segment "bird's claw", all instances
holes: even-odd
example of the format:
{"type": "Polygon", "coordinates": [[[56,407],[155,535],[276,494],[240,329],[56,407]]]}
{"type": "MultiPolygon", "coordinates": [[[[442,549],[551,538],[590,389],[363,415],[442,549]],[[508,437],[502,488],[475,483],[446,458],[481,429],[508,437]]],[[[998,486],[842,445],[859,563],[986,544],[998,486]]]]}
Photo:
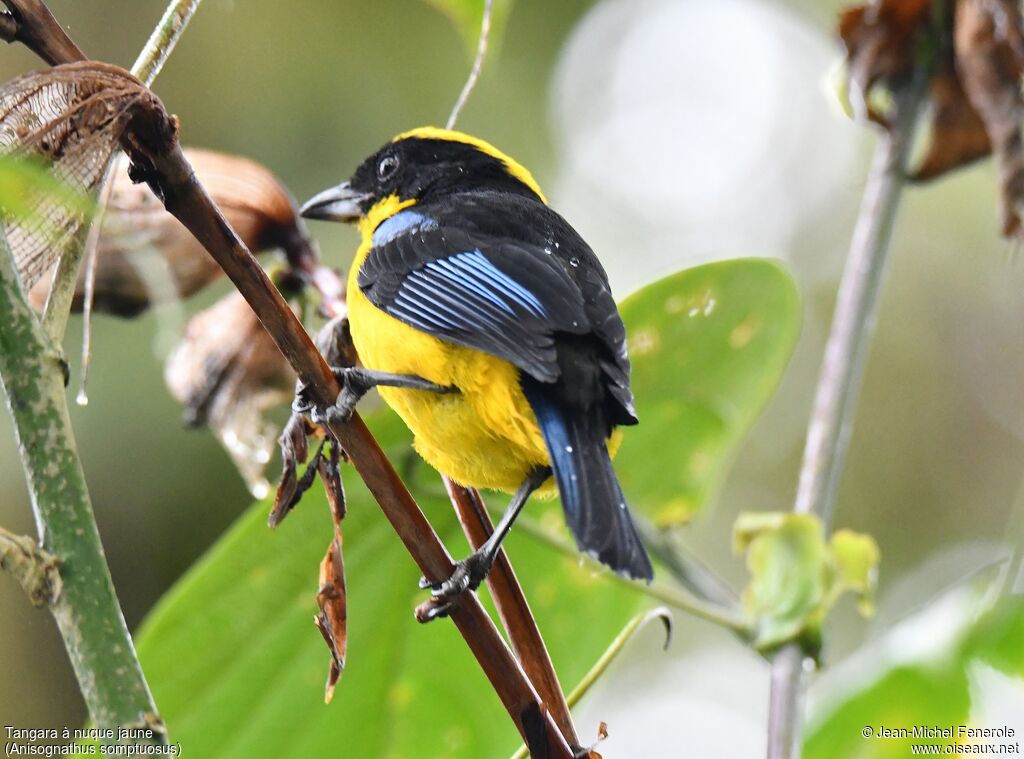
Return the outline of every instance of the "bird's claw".
{"type": "Polygon", "coordinates": [[[341,388],[334,404],[325,407],[310,403],[306,403],[303,410],[309,413],[311,421],[320,426],[329,426],[348,422],[352,417],[358,403],[366,393],[368,389],[359,372],[352,367],[332,367],[332,371],[341,388]]]}
{"type": "Polygon", "coordinates": [[[441,617],[447,617],[458,602],[464,593],[476,590],[486,577],[493,561],[481,553],[473,553],[467,559],[457,562],[450,577],[440,582],[432,582],[421,576],[418,586],[423,589],[431,588],[432,598],[416,608],[416,615],[418,622],[425,623],[441,617]]]}

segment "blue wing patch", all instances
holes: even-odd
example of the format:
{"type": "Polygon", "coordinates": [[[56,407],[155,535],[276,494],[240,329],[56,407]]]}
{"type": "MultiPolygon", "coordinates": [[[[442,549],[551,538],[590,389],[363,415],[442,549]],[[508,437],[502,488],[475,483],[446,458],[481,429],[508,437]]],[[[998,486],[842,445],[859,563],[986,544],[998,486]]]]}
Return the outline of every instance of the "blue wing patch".
{"type": "Polygon", "coordinates": [[[436,279],[444,280],[449,284],[482,298],[511,315],[516,315],[512,306],[517,306],[538,318],[547,318],[547,313],[540,301],[528,290],[496,267],[478,250],[472,250],[429,262],[419,270],[410,273],[407,283],[436,279]]]}
{"type": "Polygon", "coordinates": [[[374,247],[380,247],[403,235],[416,231],[437,229],[438,225],[434,220],[425,215],[410,209],[404,210],[385,219],[376,229],[373,234],[372,240],[374,247]]]}
{"type": "Polygon", "coordinates": [[[519,334],[525,323],[544,320],[548,314],[539,299],[519,283],[496,267],[477,249],[430,261],[406,275],[385,310],[395,317],[428,333],[444,335],[458,342],[469,340],[472,346],[481,337],[486,337],[487,348],[502,356],[514,356],[526,350],[546,364],[537,368],[538,375],[551,382],[558,374],[554,365],[553,340],[550,334],[529,331],[519,334]]]}

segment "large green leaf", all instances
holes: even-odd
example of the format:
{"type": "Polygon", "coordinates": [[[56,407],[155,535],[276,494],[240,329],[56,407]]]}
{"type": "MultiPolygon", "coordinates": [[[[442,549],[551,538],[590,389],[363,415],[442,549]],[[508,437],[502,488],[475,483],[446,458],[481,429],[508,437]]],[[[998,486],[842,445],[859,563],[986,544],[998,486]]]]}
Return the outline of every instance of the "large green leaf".
{"type": "Polygon", "coordinates": [[[685,522],[713,497],[733,451],[776,387],[795,345],[801,319],[799,298],[792,278],[780,264],[769,259],[740,259],[702,265],[667,277],[627,298],[620,308],[628,330],[639,425],[628,429],[615,465],[632,506],[662,525],[685,522]]]}
{"type": "MultiPolygon", "coordinates": [[[[441,757],[508,756],[520,742],[508,718],[450,621],[439,621],[423,627],[413,620],[412,609],[426,595],[415,587],[419,573],[357,477],[348,469],[349,513],[343,525],[349,594],[349,649],[346,667],[331,704],[323,704],[323,684],[328,664],[328,651],[313,624],[318,566],[332,534],[329,514],[321,495],[311,493],[275,532],[266,527],[267,505],[256,504],[158,606],[145,625],[138,642],[141,660],[172,736],[188,755],[253,758],[290,756],[441,757]]],[[[507,545],[566,687],[578,682],[642,602],[643,597],[522,535],[512,534],[507,545]]],[[[421,503],[454,553],[468,552],[436,476],[421,466],[414,481],[421,503]]],[[[408,443],[391,418],[379,418],[373,428],[384,446],[401,458],[408,443]]],[[[587,736],[596,735],[597,725],[580,725],[587,736]]]]}

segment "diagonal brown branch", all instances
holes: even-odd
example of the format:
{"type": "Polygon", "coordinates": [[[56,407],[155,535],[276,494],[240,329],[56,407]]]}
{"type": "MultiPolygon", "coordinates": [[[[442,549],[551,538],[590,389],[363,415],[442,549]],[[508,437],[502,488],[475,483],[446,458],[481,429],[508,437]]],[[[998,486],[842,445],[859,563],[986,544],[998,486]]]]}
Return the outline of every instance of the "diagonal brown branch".
{"type": "MultiPolygon", "coordinates": [[[[487,578],[488,587],[515,653],[562,733],[575,750],[579,742],[567,702],[545,644],[521,586],[504,549],[501,549],[487,578]]],[[[468,540],[474,550],[480,547],[494,531],[493,523],[477,491],[458,485],[444,477],[445,486],[468,540]]]]}
{"type": "Polygon", "coordinates": [[[21,42],[51,65],[87,60],[87,56],[67,35],[42,0],[2,0],[10,12],[10,19],[5,19],[4,39],[21,42]],[[8,30],[14,31],[11,36],[6,35],[8,30]]]}

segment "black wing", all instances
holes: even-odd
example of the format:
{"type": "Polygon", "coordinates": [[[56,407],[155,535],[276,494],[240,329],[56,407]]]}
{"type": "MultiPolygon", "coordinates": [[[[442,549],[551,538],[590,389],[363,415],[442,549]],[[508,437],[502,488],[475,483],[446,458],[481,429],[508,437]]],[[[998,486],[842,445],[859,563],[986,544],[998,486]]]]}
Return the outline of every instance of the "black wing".
{"type": "Polygon", "coordinates": [[[609,289],[606,274],[590,248],[562,218],[542,203],[527,198],[499,193],[477,192],[450,196],[444,201],[410,207],[383,222],[374,233],[374,246],[359,270],[358,285],[372,303],[399,320],[432,335],[506,359],[542,383],[559,380],[559,335],[593,336],[607,387],[623,413],[616,415],[615,423],[635,423],[623,326],[609,289]]]}

